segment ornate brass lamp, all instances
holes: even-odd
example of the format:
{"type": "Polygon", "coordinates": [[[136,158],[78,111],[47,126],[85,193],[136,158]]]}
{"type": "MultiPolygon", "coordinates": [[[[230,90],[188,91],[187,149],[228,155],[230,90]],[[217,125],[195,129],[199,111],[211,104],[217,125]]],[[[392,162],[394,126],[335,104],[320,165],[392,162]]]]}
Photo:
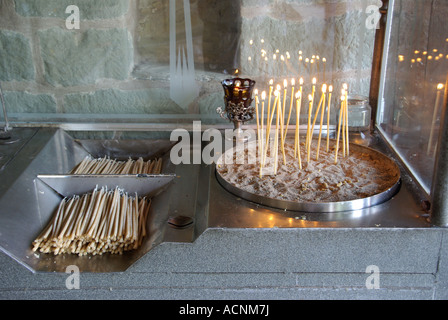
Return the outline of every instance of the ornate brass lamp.
{"type": "Polygon", "coordinates": [[[234,125],[235,137],[242,137],[243,133],[241,127],[243,123],[253,120],[256,112],[255,107],[252,106],[253,99],[252,96],[253,90],[256,82],[250,79],[235,78],[222,81],[222,85],[224,89],[225,95],[224,99],[225,105],[225,111],[221,107],[217,109],[218,114],[224,119],[230,120],[234,125]]]}

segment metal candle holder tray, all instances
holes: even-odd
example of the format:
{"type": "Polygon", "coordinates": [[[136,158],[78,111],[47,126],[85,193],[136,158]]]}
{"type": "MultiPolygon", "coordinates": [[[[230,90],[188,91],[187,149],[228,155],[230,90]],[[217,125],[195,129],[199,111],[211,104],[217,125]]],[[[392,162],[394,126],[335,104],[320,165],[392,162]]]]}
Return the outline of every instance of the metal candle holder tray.
{"type": "MultiPolygon", "coordinates": [[[[314,213],[330,213],[359,210],[377,205],[385,202],[389,200],[398,192],[401,183],[400,170],[397,164],[391,159],[382,153],[371,148],[363,146],[351,144],[354,147],[364,150],[369,153],[374,153],[382,161],[389,163],[394,169],[396,178],[391,187],[369,197],[346,201],[330,202],[302,202],[273,198],[249,192],[229,182],[220,174],[218,170],[215,170],[216,178],[222,187],[231,193],[243,199],[262,205],[273,208],[284,210],[305,212],[314,213]]],[[[217,165],[221,165],[226,157],[231,158],[230,154],[235,153],[235,147],[224,152],[217,162],[217,165]]]]}
{"type": "Polygon", "coordinates": [[[64,272],[67,265],[76,265],[82,272],[120,272],[125,270],[161,241],[168,213],[165,195],[169,189],[175,176],[175,168],[169,158],[169,152],[174,143],[168,140],[76,140],[62,130],[52,131],[41,130],[32,141],[10,166],[10,171],[4,172],[3,179],[11,180],[10,187],[0,198],[0,206],[2,210],[0,217],[0,249],[32,271],[51,271],[64,272]],[[48,224],[63,199],[76,195],[82,195],[103,187],[112,190],[118,187],[131,196],[148,197],[152,199],[146,227],[147,234],[139,248],[119,254],[104,254],[100,256],[80,256],[73,254],[54,255],[49,253],[32,252],[32,242],[48,224]],[[86,175],[77,175],[68,173],[87,156],[97,159],[106,157],[121,161],[142,157],[144,161],[161,158],[163,163],[160,174],[86,175]],[[15,176],[14,181],[8,178],[15,176]]]}

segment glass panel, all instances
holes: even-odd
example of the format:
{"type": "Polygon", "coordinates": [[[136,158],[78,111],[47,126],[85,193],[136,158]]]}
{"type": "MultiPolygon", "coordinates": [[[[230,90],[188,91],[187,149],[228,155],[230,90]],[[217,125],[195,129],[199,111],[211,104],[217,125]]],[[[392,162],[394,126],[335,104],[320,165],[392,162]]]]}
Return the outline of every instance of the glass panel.
{"type": "Polygon", "coordinates": [[[369,0],[326,1],[316,0],[162,0],[6,0],[0,2],[0,75],[10,121],[17,123],[91,123],[112,122],[125,124],[132,123],[165,123],[178,125],[198,119],[210,124],[231,125],[229,121],[220,118],[215,110],[224,104],[224,94],[221,81],[236,74],[256,80],[259,91],[266,90],[270,79],[282,85],[284,79],[303,77],[307,88],[311,87],[311,78],[316,77],[319,85],[326,81],[340,91],[341,83],[348,83],[352,94],[366,96],[369,92],[372,56],[374,44],[376,6],[369,0]]]}
{"type": "Polygon", "coordinates": [[[384,87],[378,120],[380,128],[425,190],[429,195],[431,186],[434,167],[434,163],[445,84],[447,80],[448,54],[448,26],[445,19],[448,14],[448,2],[441,0],[396,0],[391,2],[393,11],[390,32],[388,54],[384,67],[384,87]]]}

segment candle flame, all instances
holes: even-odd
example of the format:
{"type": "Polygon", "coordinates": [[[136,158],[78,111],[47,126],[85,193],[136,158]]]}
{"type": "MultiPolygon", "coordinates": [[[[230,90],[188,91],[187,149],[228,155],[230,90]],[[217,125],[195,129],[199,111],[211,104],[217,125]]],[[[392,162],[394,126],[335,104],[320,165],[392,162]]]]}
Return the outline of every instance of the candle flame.
{"type": "Polygon", "coordinates": [[[347,83],[344,83],[343,85],[343,89],[346,90],[348,90],[348,86],[347,83]]]}
{"type": "Polygon", "coordinates": [[[266,93],[267,92],[263,91],[261,96],[263,101],[264,100],[266,99],[266,93]]]}
{"type": "Polygon", "coordinates": [[[311,94],[309,94],[308,98],[310,102],[313,101],[313,98],[311,94]]]}
{"type": "Polygon", "coordinates": [[[437,87],[438,90],[442,90],[444,87],[445,86],[441,83],[439,83],[437,87]]]}
{"type": "Polygon", "coordinates": [[[295,84],[295,80],[293,77],[291,80],[291,86],[294,86],[295,84]]]}
{"type": "Polygon", "coordinates": [[[251,45],[253,45],[253,43],[254,43],[252,39],[249,41],[250,46],[251,45]]]}
{"type": "Polygon", "coordinates": [[[327,89],[327,85],[325,84],[323,84],[322,88],[322,92],[325,93],[326,93],[327,89]]]}
{"type": "Polygon", "coordinates": [[[263,43],[266,41],[263,39],[261,39],[260,42],[263,43]]]}
{"type": "Polygon", "coordinates": [[[305,80],[301,77],[299,80],[300,85],[303,85],[304,81],[305,80]]]}
{"type": "Polygon", "coordinates": [[[286,88],[288,84],[287,80],[285,78],[283,83],[284,87],[285,88],[286,88]]]}
{"type": "Polygon", "coordinates": [[[275,90],[274,95],[276,97],[280,96],[279,95],[279,91],[277,90],[275,90]]]}
{"type": "Polygon", "coordinates": [[[276,89],[277,87],[277,91],[280,91],[281,90],[281,86],[279,85],[277,85],[276,89]]]}
{"type": "Polygon", "coordinates": [[[325,63],[327,61],[325,57],[321,60],[325,63]]]}
{"type": "Polygon", "coordinates": [[[274,81],[272,78],[269,82],[269,83],[272,87],[274,81]]]}
{"type": "Polygon", "coordinates": [[[332,93],[333,91],[333,87],[331,84],[329,87],[329,92],[332,93]]]}
{"type": "Polygon", "coordinates": [[[314,86],[317,82],[317,79],[315,78],[314,79],[313,77],[312,82],[314,86]]]}
{"type": "Polygon", "coordinates": [[[296,99],[300,99],[301,97],[301,91],[300,90],[296,92],[298,93],[295,94],[296,99]]]}
{"type": "Polygon", "coordinates": [[[276,54],[273,54],[273,59],[276,60],[277,56],[276,54]]]}
{"type": "Polygon", "coordinates": [[[299,56],[299,61],[303,61],[303,57],[301,56],[299,56]]]}
{"type": "Polygon", "coordinates": [[[307,63],[310,61],[309,58],[306,58],[305,61],[307,63]]]}
{"type": "Polygon", "coordinates": [[[282,60],[280,61],[285,61],[285,58],[282,54],[280,58],[282,60]]]}
{"type": "Polygon", "coordinates": [[[258,89],[255,89],[254,92],[255,96],[258,96],[258,89]]]}
{"type": "MultiPolygon", "coordinates": [[[[300,50],[298,51],[299,55],[302,55],[303,54],[302,50],[300,50]]],[[[448,38],[447,41],[448,43],[448,38]]]]}
{"type": "Polygon", "coordinates": [[[342,95],[341,97],[341,101],[345,101],[345,95],[342,95]]]}

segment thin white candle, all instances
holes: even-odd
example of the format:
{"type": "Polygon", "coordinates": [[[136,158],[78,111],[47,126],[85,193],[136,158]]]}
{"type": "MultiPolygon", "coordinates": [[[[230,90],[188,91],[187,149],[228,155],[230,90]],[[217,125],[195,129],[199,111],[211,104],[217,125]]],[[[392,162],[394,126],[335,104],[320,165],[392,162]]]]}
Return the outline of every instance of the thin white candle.
{"type": "Polygon", "coordinates": [[[328,109],[327,107],[327,142],[326,151],[329,152],[330,131],[330,125],[331,107],[331,103],[333,87],[334,86],[330,85],[329,88],[328,109]]]}
{"type": "Polygon", "coordinates": [[[284,136],[284,141],[286,141],[287,133],[289,125],[292,112],[294,101],[295,84],[295,80],[293,77],[291,80],[291,90],[290,105],[288,117],[286,124],[284,136]]]}
{"type": "Polygon", "coordinates": [[[300,118],[301,106],[302,94],[299,90],[296,94],[296,122],[295,143],[295,156],[297,155],[299,162],[299,168],[302,169],[302,164],[300,146],[300,118]]]}

